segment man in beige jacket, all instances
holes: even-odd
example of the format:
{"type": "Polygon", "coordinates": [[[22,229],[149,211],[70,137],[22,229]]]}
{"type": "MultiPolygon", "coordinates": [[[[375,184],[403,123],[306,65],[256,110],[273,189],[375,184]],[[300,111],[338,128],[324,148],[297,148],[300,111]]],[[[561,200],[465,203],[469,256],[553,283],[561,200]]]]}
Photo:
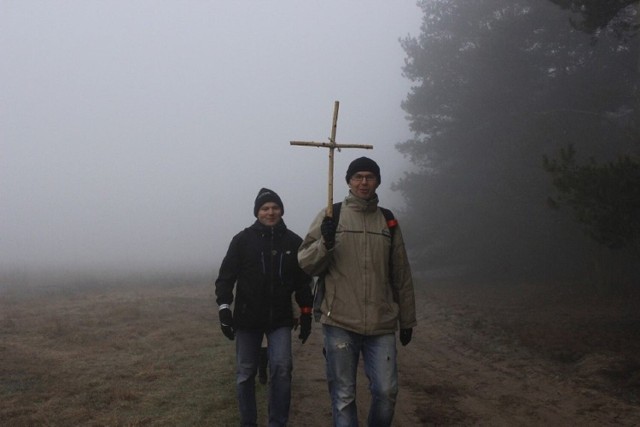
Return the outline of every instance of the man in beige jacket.
{"type": "Polygon", "coordinates": [[[362,157],[351,162],[346,175],[349,193],[340,205],[333,208],[339,212],[339,218],[326,217],[324,209],[316,216],[298,252],[298,260],[301,267],[307,274],[318,276],[321,289],[317,294],[326,354],[326,371],[332,404],[334,426],[357,426],[356,379],[358,361],[361,353],[366,374],[370,381],[371,399],[368,421],[369,426],[391,426],[398,388],[395,332],[400,329],[399,338],[403,346],[410,342],[416,321],[415,301],[412,278],[401,230],[390,211],[379,207],[376,191],[381,182],[380,167],[370,158],[362,157]]]}

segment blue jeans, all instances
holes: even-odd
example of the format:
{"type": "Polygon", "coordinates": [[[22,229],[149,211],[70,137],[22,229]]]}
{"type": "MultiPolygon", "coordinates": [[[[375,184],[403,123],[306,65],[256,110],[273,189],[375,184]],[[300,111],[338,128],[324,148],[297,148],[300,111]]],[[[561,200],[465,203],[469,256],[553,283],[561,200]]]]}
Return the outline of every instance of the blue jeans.
{"type": "Polygon", "coordinates": [[[291,394],[292,363],[291,344],[291,327],[283,327],[265,333],[259,330],[236,330],[237,389],[241,426],[257,426],[257,411],[255,391],[255,379],[259,362],[259,356],[263,335],[267,337],[269,368],[268,402],[269,418],[269,426],[285,426],[288,422],[291,394]]]}
{"type": "Polygon", "coordinates": [[[371,395],[371,401],[367,425],[376,427],[391,426],[398,390],[396,348],[395,334],[390,334],[367,336],[348,331],[338,327],[323,325],[327,380],[332,403],[333,424],[337,427],[358,427],[358,420],[356,402],[356,377],[360,353],[363,357],[365,373],[369,381],[369,388],[371,395]]]}

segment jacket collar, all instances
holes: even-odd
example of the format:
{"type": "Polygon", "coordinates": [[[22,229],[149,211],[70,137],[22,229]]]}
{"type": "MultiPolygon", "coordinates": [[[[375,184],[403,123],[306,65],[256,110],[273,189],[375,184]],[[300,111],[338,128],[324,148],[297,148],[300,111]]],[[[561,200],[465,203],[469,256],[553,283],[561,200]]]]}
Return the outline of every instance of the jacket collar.
{"type": "Polygon", "coordinates": [[[268,233],[270,234],[273,229],[274,234],[279,236],[284,234],[287,228],[282,218],[275,226],[271,227],[272,226],[267,226],[263,224],[257,219],[250,227],[252,229],[262,234],[268,233]]]}
{"type": "Polygon", "coordinates": [[[367,200],[362,199],[357,197],[350,191],[345,200],[345,204],[352,209],[361,212],[374,212],[377,210],[379,198],[376,193],[371,199],[367,200]]]}

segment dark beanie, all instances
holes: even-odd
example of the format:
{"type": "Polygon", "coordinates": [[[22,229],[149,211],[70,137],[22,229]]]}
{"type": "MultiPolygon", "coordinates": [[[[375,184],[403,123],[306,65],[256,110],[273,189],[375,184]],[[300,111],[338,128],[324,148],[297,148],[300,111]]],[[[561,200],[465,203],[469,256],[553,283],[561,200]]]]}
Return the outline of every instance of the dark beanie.
{"type": "Polygon", "coordinates": [[[255,200],[254,207],[254,216],[257,217],[258,211],[262,205],[268,202],[273,202],[280,206],[282,210],[282,214],[284,214],[284,207],[281,198],[272,190],[265,188],[261,188],[255,200]]]}
{"type": "Polygon", "coordinates": [[[373,173],[376,177],[379,185],[381,181],[380,169],[376,162],[369,158],[365,157],[361,157],[352,161],[349,166],[346,175],[346,180],[348,184],[350,180],[355,173],[365,171],[373,173]]]}

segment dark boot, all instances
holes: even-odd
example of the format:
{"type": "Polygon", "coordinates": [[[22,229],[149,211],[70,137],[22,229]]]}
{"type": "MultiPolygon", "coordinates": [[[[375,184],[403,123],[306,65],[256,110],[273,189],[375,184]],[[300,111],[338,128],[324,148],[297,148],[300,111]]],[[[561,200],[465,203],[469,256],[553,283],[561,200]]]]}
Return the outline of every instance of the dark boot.
{"type": "Polygon", "coordinates": [[[260,352],[258,373],[259,381],[262,385],[267,383],[267,374],[268,356],[267,347],[261,347],[260,352]]]}

